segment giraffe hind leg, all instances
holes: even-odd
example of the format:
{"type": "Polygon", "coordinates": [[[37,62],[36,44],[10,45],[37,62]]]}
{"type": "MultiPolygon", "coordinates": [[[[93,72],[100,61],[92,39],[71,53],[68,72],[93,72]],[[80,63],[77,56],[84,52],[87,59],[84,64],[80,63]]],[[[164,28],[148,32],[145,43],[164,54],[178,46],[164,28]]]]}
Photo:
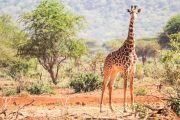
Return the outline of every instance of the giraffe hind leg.
{"type": "Polygon", "coordinates": [[[113,108],[112,107],[112,95],[114,83],[117,75],[117,71],[113,70],[111,74],[109,84],[108,82],[109,96],[109,107],[112,112],[114,112],[113,108]]]}
{"type": "Polygon", "coordinates": [[[102,105],[104,94],[106,87],[109,83],[109,79],[111,74],[111,70],[106,70],[105,68],[104,73],[104,78],[102,86],[102,91],[100,103],[100,112],[102,112],[102,105]]]}

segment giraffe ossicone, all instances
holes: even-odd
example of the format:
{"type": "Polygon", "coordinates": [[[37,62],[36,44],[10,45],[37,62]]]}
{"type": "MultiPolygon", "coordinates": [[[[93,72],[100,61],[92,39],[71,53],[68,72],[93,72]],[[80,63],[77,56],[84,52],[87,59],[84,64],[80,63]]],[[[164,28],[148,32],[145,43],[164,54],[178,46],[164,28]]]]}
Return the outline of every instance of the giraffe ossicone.
{"type": "Polygon", "coordinates": [[[108,87],[109,91],[109,106],[112,112],[113,111],[114,111],[112,107],[112,96],[113,88],[116,77],[118,73],[123,73],[124,79],[124,111],[126,111],[126,105],[125,107],[126,100],[126,96],[127,82],[129,78],[130,83],[130,87],[131,103],[132,107],[134,103],[134,96],[133,92],[134,90],[133,85],[135,70],[135,66],[137,58],[137,56],[135,51],[135,47],[134,28],[134,24],[138,13],[140,13],[141,9],[137,9],[139,8],[135,5],[132,5],[130,9],[127,9],[127,11],[130,15],[130,20],[128,34],[127,38],[122,46],[117,50],[108,54],[108,55],[105,60],[104,67],[104,78],[102,88],[102,93],[100,103],[100,112],[102,112],[102,105],[105,88],[108,87]]]}

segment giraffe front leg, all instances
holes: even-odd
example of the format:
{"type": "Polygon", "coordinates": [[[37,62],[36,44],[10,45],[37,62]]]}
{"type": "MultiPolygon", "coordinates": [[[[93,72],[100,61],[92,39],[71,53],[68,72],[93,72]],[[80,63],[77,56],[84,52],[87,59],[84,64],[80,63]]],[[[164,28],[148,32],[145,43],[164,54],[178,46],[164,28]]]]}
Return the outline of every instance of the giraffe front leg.
{"type": "Polygon", "coordinates": [[[125,71],[124,74],[124,112],[127,112],[126,107],[126,93],[127,87],[127,83],[129,72],[130,71],[125,71]]]}
{"type": "Polygon", "coordinates": [[[135,70],[135,66],[133,66],[130,72],[130,88],[131,102],[131,106],[134,112],[134,80],[135,70]]]}

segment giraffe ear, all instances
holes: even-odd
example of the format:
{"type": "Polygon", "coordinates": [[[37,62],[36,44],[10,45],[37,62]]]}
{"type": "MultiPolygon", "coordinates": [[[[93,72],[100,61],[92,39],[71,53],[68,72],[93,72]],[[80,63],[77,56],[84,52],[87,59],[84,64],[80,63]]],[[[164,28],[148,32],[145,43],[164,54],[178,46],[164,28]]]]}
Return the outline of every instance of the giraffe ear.
{"type": "Polygon", "coordinates": [[[138,9],[138,13],[142,12],[141,11],[141,9],[138,9]]]}
{"type": "Polygon", "coordinates": [[[137,5],[134,5],[135,10],[137,7],[137,5]]]}
{"type": "Polygon", "coordinates": [[[134,6],[132,4],[131,6],[131,10],[132,10],[134,6]]]}
{"type": "Polygon", "coordinates": [[[130,10],[128,8],[127,11],[128,12],[130,13],[130,10]]]}

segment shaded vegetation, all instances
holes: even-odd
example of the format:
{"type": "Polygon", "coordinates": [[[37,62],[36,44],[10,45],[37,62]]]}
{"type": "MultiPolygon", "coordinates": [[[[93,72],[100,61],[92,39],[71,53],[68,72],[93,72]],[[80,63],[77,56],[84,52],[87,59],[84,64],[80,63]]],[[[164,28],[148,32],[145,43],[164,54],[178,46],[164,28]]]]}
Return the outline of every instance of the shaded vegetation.
{"type": "Polygon", "coordinates": [[[180,14],[176,14],[178,15],[173,16],[167,23],[165,27],[163,32],[159,35],[159,41],[158,41],[160,45],[164,48],[165,47],[172,47],[169,45],[170,41],[169,35],[178,33],[179,31],[180,33],[180,14]]]}
{"type": "Polygon", "coordinates": [[[76,92],[86,92],[93,91],[100,88],[102,84],[102,80],[96,75],[92,74],[82,74],[78,75],[78,76],[74,78],[75,79],[71,81],[70,85],[75,91],[76,92]]]}

